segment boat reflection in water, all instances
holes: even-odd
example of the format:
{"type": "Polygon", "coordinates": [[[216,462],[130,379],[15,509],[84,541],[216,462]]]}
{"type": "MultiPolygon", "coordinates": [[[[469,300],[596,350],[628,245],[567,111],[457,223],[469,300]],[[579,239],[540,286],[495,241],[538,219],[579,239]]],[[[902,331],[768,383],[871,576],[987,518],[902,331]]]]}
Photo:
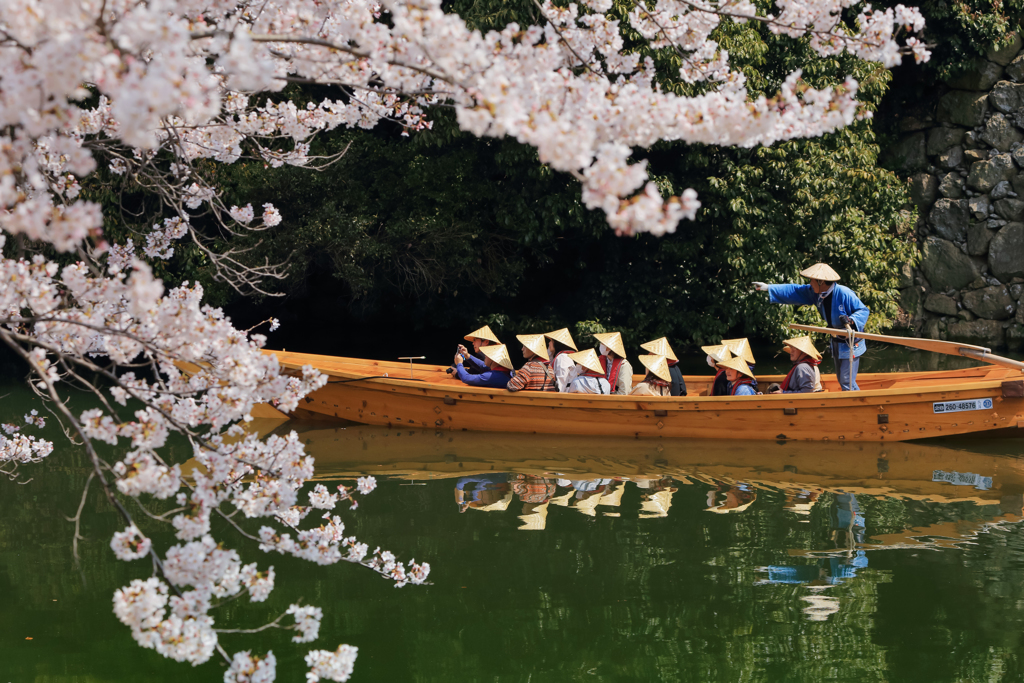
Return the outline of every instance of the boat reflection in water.
{"type": "Polygon", "coordinates": [[[491,513],[519,516],[518,530],[541,531],[567,513],[592,517],[631,517],[651,526],[672,515],[673,502],[684,489],[693,493],[681,515],[704,514],[690,509],[694,499],[702,502],[703,511],[735,527],[754,514],[787,515],[791,523],[812,525],[817,542],[814,547],[792,548],[758,572],[758,584],[790,584],[803,591],[804,613],[809,620],[826,620],[841,607],[831,590],[867,569],[871,551],[907,548],[932,549],[959,547],[991,529],[1021,522],[1024,503],[1024,461],[1017,457],[1020,440],[1003,439],[882,444],[830,442],[679,441],[389,429],[365,426],[342,428],[314,423],[256,421],[260,432],[296,430],[317,462],[319,479],[344,479],[368,474],[417,482],[448,480],[453,490],[453,510],[468,514],[491,513]]]}

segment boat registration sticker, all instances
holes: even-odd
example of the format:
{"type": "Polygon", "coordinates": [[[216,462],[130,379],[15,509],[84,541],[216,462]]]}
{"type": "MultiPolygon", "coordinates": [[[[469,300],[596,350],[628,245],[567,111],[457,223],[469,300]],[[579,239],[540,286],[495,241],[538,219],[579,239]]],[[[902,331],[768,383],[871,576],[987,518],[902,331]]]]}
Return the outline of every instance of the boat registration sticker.
{"type": "Polygon", "coordinates": [[[983,399],[976,399],[956,401],[940,402],[933,403],[933,413],[937,414],[942,413],[949,413],[980,410],[987,410],[993,408],[993,403],[992,399],[987,398],[983,399]]]}

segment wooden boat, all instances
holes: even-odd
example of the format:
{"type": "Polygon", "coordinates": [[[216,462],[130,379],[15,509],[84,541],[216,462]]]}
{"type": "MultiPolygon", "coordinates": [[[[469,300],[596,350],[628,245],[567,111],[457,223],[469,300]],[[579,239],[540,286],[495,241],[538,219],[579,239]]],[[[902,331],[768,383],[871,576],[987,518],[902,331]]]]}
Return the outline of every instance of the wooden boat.
{"type": "MultiPolygon", "coordinates": [[[[394,427],[412,427],[442,430],[701,439],[803,440],[888,442],[1008,430],[1024,437],[1024,374],[1019,370],[991,365],[952,371],[858,374],[859,392],[842,392],[834,375],[822,375],[824,393],[802,394],[708,397],[712,376],[685,376],[689,397],[641,397],[511,391],[470,387],[446,374],[446,367],[274,351],[284,368],[296,372],[308,364],[329,376],[328,384],[307,397],[294,416],[394,427]]],[[[783,376],[758,376],[761,385],[781,381],[783,376]]],[[[277,412],[267,407],[261,415],[277,412]]]]}

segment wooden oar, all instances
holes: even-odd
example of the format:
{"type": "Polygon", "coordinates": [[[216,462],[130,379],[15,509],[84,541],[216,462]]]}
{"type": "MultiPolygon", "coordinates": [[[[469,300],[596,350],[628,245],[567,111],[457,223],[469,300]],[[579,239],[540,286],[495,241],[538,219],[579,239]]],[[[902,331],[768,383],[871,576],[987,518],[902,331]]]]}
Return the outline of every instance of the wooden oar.
{"type": "MultiPolygon", "coordinates": [[[[863,339],[884,342],[943,354],[973,358],[989,363],[1017,369],[1024,372],[1024,363],[990,353],[989,348],[967,344],[927,339],[899,337],[859,332],[853,332],[855,336],[863,339]]],[[[802,331],[828,334],[833,336],[846,338],[848,334],[847,330],[795,324],[789,324],[790,328],[802,331]]]]}

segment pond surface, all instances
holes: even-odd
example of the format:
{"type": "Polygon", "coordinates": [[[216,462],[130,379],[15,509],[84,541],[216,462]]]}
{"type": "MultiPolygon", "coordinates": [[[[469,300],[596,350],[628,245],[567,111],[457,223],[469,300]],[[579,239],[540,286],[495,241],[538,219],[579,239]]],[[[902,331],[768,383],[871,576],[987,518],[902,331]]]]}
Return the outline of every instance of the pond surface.
{"type": "MultiPolygon", "coordinates": [[[[325,609],[319,640],[308,646],[291,645],[288,632],[221,636],[226,649],[275,650],[279,681],[303,681],[305,648],[332,649],[342,642],[360,647],[353,681],[1018,681],[1024,678],[1024,459],[1024,438],[882,445],[669,441],[458,433],[257,421],[260,432],[297,429],[317,459],[318,479],[333,483],[372,473],[380,484],[345,521],[362,541],[432,565],[431,585],[398,589],[355,565],[320,567],[245,548],[243,560],[275,565],[279,581],[267,604],[231,603],[217,615],[218,625],[251,626],[266,622],[300,597],[325,609]]],[[[71,562],[71,523],[88,472],[77,449],[61,446],[46,463],[23,470],[35,480],[23,485],[0,481],[0,682],[220,682],[225,668],[216,660],[192,669],[137,647],[110,610],[114,589],[149,574],[144,562],[118,563],[107,544],[121,524],[111,508],[94,495],[87,500],[81,570],[71,562]]],[[[32,405],[26,392],[12,387],[0,404],[0,419],[15,420],[32,405]]],[[[188,459],[187,449],[177,445],[176,461],[188,459]]]]}

